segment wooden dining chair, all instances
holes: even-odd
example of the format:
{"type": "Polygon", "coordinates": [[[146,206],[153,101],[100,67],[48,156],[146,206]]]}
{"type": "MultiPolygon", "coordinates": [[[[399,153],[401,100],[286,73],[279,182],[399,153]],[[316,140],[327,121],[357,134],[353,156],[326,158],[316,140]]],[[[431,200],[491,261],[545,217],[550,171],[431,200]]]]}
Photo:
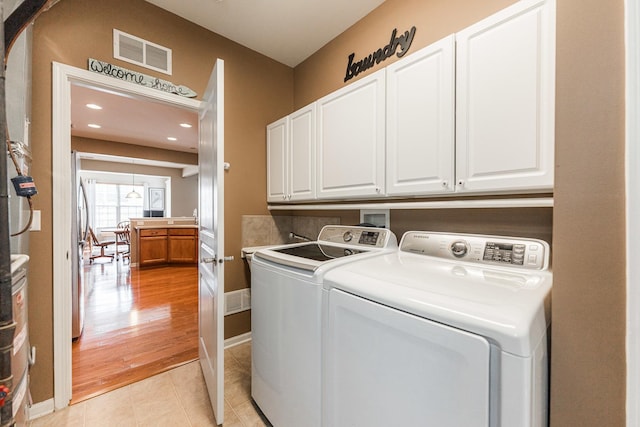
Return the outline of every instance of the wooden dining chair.
{"type": "Polygon", "coordinates": [[[94,232],[90,226],[89,229],[90,242],[91,250],[91,254],[89,260],[91,264],[95,258],[111,258],[112,262],[114,258],[114,254],[109,254],[105,253],[105,249],[109,246],[115,244],[115,240],[107,240],[99,241],[94,232]],[[100,247],[100,254],[96,255],[93,254],[93,247],[100,247]]]}
{"type": "Polygon", "coordinates": [[[116,235],[116,245],[121,246],[126,246],[127,248],[123,254],[129,252],[130,248],[130,240],[129,236],[130,222],[128,221],[122,221],[118,223],[116,228],[120,230],[126,231],[126,233],[121,233],[119,239],[116,235]]]}
{"type": "Polygon", "coordinates": [[[130,238],[130,230],[127,226],[126,231],[126,232],[122,234],[122,238],[123,242],[127,245],[127,247],[126,251],[122,253],[122,256],[123,264],[125,259],[129,260],[129,264],[130,262],[130,253],[131,249],[130,238]]]}

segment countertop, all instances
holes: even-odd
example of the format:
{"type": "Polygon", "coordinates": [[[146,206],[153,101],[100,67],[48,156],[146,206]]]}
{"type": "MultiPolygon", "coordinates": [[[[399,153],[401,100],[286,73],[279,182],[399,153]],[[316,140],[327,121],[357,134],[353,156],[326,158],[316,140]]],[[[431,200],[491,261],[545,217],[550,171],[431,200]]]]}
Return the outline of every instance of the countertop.
{"type": "Polygon", "coordinates": [[[166,224],[162,225],[142,225],[133,227],[137,230],[144,229],[158,229],[179,228],[185,228],[198,229],[198,225],[193,224],[189,225],[171,224],[166,224]]]}

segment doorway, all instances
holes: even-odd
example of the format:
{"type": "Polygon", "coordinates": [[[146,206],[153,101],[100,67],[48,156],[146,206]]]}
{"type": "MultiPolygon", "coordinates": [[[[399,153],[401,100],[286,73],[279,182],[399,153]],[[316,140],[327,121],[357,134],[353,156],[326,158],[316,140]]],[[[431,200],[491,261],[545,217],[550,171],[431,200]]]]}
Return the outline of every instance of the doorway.
{"type": "Polygon", "coordinates": [[[201,104],[198,100],[178,97],[151,89],[99,75],[83,70],[61,64],[54,63],[53,72],[53,103],[59,107],[53,110],[53,192],[58,196],[53,199],[54,227],[53,245],[54,311],[54,405],[57,410],[68,405],[72,395],[71,338],[71,289],[68,285],[71,281],[71,270],[69,260],[71,248],[71,225],[69,219],[71,215],[71,178],[70,174],[71,132],[70,126],[63,125],[71,122],[71,84],[82,85],[113,93],[124,94],[137,99],[174,106],[198,113],[201,104]]]}

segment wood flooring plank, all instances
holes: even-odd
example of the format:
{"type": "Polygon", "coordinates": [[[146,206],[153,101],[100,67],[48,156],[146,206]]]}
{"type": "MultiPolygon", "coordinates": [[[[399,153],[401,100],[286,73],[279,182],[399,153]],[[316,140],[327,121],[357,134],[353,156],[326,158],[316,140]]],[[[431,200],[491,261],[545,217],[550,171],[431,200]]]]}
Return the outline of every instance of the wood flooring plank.
{"type": "Polygon", "coordinates": [[[88,295],[85,310],[85,327],[82,335],[72,346],[72,404],[118,388],[197,359],[198,355],[198,329],[197,314],[198,300],[197,265],[177,266],[139,269],[114,262],[106,264],[94,263],[85,267],[85,280],[93,281],[93,286],[88,295]]]}

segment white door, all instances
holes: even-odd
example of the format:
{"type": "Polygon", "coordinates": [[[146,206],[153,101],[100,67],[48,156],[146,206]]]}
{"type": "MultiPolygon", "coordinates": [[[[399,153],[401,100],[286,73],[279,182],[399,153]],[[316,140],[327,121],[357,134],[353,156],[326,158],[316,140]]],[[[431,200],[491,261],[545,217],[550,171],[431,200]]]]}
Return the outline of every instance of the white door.
{"type": "Polygon", "coordinates": [[[315,142],[316,136],[315,121],[316,111],[315,102],[289,115],[289,130],[290,134],[289,143],[289,153],[288,157],[289,165],[289,200],[311,200],[315,199],[315,142]]]}
{"type": "Polygon", "coordinates": [[[555,52],[555,0],[523,0],[456,34],[457,49],[456,124],[456,158],[457,192],[468,192],[538,190],[547,190],[553,187],[554,158],[555,52]]]}
{"type": "Polygon", "coordinates": [[[489,427],[490,423],[490,344],[482,337],[406,313],[332,288],[329,297],[326,343],[323,352],[323,424],[329,426],[379,427],[390,426],[489,427]]]}
{"type": "Polygon", "coordinates": [[[454,125],[455,107],[454,109],[455,37],[452,35],[396,62],[386,68],[387,95],[386,190],[389,195],[412,195],[452,192],[454,188],[454,158],[455,154],[454,125]]]}
{"type": "Polygon", "coordinates": [[[199,157],[199,319],[199,358],[217,424],[222,424],[224,420],[224,283],[224,166],[223,158],[224,150],[224,62],[217,58],[203,101],[203,106],[200,114],[199,157]]]}
{"type": "Polygon", "coordinates": [[[380,196],[384,195],[385,103],[385,71],[381,70],[330,94],[317,101],[317,195],[318,199],[380,196]]]}
{"type": "Polygon", "coordinates": [[[267,202],[283,202],[287,201],[288,190],[288,164],[287,157],[289,117],[285,117],[267,126],[267,166],[268,170],[267,177],[267,202]]]}

